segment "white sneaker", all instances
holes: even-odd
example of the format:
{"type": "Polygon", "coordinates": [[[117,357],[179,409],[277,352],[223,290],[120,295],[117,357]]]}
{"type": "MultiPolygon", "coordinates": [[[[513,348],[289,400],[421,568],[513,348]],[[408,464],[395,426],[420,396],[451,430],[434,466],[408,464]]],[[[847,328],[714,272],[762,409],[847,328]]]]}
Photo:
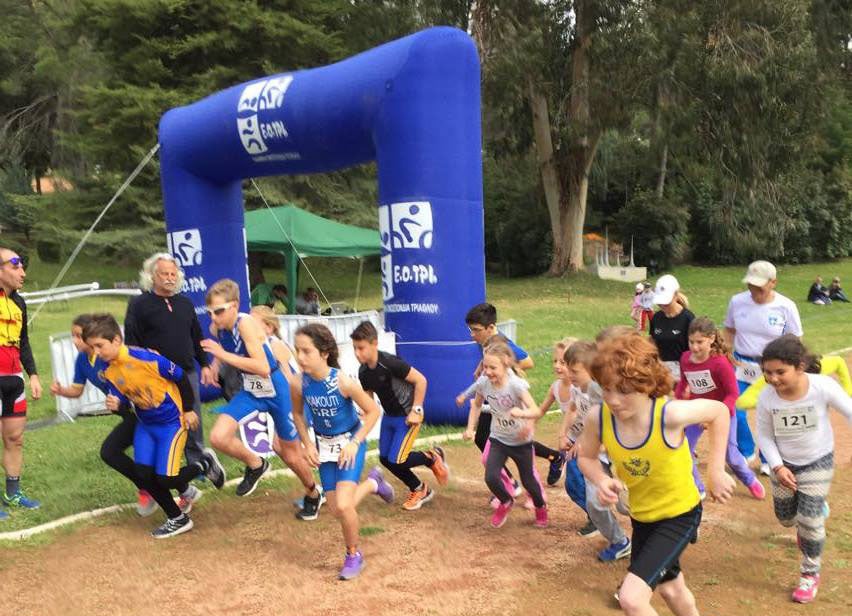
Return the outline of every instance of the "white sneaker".
{"type": "Polygon", "coordinates": [[[177,500],[177,503],[182,513],[188,513],[192,510],[193,504],[202,498],[203,492],[194,485],[190,484],[187,490],[181,494],[177,500]]]}
{"type": "Polygon", "coordinates": [[[760,472],[761,474],[766,476],[771,477],[771,470],[768,464],[769,463],[762,463],[760,466],[760,472]]]}

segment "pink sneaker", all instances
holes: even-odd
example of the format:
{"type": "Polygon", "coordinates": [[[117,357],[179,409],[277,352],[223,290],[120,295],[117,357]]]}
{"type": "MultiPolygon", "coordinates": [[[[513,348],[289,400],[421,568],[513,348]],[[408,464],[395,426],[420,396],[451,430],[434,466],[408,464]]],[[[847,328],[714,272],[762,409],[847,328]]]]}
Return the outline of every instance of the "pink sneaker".
{"type": "Polygon", "coordinates": [[[766,495],[765,489],[760,481],[756,477],[753,482],[748,486],[749,491],[754,498],[758,500],[763,500],[766,495]]]}
{"type": "Polygon", "coordinates": [[[491,525],[495,528],[499,528],[503,526],[514,503],[512,500],[507,504],[500,503],[496,509],[491,519],[491,525]]]}
{"type": "Polygon", "coordinates": [[[817,594],[819,583],[819,574],[802,574],[800,578],[798,586],[792,593],[792,601],[800,603],[808,603],[814,600],[817,594]]]}
{"type": "Polygon", "coordinates": [[[547,527],[548,523],[548,513],[546,505],[539,508],[535,508],[535,519],[534,524],[536,527],[543,528],[547,527]]]}

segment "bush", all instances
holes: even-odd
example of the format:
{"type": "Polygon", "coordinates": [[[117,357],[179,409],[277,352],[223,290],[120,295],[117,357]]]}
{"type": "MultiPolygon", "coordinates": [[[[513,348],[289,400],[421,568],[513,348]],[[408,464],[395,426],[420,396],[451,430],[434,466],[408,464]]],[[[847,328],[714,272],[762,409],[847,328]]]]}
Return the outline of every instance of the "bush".
{"type": "Polygon", "coordinates": [[[616,215],[616,224],[625,247],[629,246],[631,236],[633,240],[635,261],[637,265],[649,267],[651,273],[667,269],[686,258],[688,250],[688,236],[689,212],[672,197],[668,195],[659,200],[653,191],[638,188],[632,194],[626,204],[616,215]]]}

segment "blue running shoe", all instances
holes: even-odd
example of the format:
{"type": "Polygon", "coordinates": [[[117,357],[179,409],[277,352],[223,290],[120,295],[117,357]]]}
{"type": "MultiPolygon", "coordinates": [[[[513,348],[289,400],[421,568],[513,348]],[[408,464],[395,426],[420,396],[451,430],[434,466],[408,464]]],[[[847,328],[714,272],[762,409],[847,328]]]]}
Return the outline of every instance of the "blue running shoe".
{"type": "Polygon", "coordinates": [[[626,557],[630,555],[632,546],[630,541],[631,540],[625,537],[621,542],[611,544],[598,554],[598,559],[603,562],[612,562],[626,557]]]}
{"type": "Polygon", "coordinates": [[[3,521],[8,519],[9,517],[9,515],[5,510],[1,509],[0,510],[0,521],[3,521]]]}
{"type": "Polygon", "coordinates": [[[36,500],[25,497],[21,491],[19,491],[10,496],[4,492],[2,499],[4,504],[8,506],[22,507],[28,509],[36,509],[40,508],[40,502],[36,500]]]}

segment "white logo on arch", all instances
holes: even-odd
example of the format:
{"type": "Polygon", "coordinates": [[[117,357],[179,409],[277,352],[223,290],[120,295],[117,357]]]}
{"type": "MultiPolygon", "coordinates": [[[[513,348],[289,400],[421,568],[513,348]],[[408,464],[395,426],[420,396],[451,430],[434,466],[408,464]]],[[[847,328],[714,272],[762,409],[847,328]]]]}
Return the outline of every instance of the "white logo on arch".
{"type": "Polygon", "coordinates": [[[199,229],[194,229],[184,229],[167,234],[167,246],[169,251],[175,258],[178,263],[181,267],[194,266],[202,265],[203,251],[201,235],[199,229]]]}
{"type": "Polygon", "coordinates": [[[282,121],[277,121],[261,124],[258,118],[258,112],[282,107],[286,92],[293,80],[293,75],[285,75],[280,77],[264,80],[247,85],[242,92],[238,103],[237,116],[237,127],[242,144],[248,154],[253,155],[261,154],[269,150],[266,140],[272,138],[287,138],[289,134],[282,121]]]}

